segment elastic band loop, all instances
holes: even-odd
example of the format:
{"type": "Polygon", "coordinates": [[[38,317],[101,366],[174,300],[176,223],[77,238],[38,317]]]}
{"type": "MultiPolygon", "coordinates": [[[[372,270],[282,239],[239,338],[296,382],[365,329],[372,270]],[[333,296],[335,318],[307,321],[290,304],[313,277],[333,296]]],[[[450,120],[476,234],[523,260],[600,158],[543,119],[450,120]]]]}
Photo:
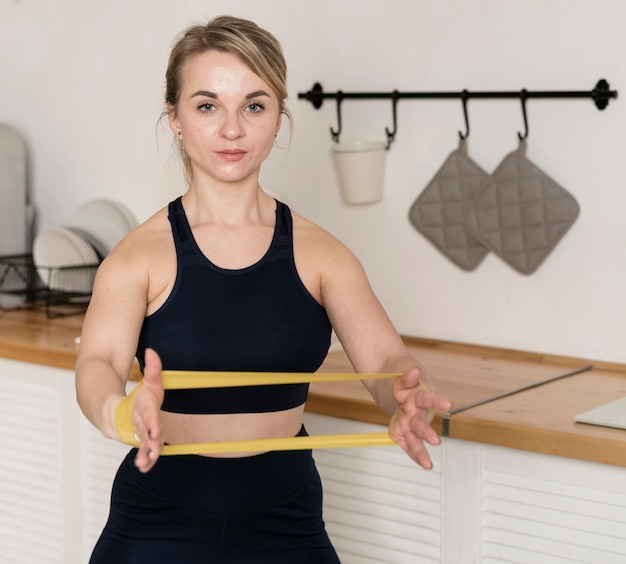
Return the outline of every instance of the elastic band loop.
{"type": "MultiPolygon", "coordinates": [[[[431,424],[433,420],[435,415],[435,411],[433,408],[429,408],[428,411],[427,416],[427,420],[428,424],[431,424]]],[[[428,393],[431,392],[431,388],[420,379],[418,383],[419,387],[421,387],[424,391],[428,393]]]]}
{"type": "Polygon", "coordinates": [[[242,452],[258,452],[331,448],[366,447],[375,446],[392,446],[396,444],[391,438],[387,432],[377,432],[375,433],[345,434],[339,435],[302,436],[283,438],[259,439],[172,445],[164,445],[162,455],[196,454],[200,453],[207,454],[242,452]]]}
{"type": "MultiPolygon", "coordinates": [[[[268,451],[381,446],[391,446],[396,444],[387,432],[288,437],[284,438],[259,439],[171,445],[164,445],[162,455],[231,453],[236,452],[264,452],[268,451]]],[[[187,389],[216,388],[261,385],[363,380],[372,379],[395,379],[401,377],[399,373],[369,374],[337,373],[295,373],[273,372],[218,372],[164,370],[161,375],[164,389],[187,389]]],[[[430,407],[427,417],[430,424],[433,420],[435,411],[430,407]]],[[[419,385],[425,392],[430,392],[430,387],[420,380],[419,385]]]]}
{"type": "Polygon", "coordinates": [[[171,390],[249,386],[262,385],[289,384],[338,381],[399,378],[401,374],[392,373],[374,374],[330,373],[309,373],[261,372],[195,371],[163,370],[162,375],[163,388],[171,390]]]}
{"type": "Polygon", "coordinates": [[[140,381],[133,391],[124,398],[117,406],[114,419],[116,431],[121,442],[133,446],[139,446],[140,442],[135,430],[132,420],[132,410],[135,396],[144,381],[140,381]]]}

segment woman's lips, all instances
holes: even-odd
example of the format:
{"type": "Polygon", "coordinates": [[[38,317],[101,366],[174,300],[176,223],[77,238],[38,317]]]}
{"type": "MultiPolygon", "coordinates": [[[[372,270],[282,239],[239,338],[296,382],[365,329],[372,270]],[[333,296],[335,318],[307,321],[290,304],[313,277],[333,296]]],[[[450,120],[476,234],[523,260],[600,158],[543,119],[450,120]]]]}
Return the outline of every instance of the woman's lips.
{"type": "Polygon", "coordinates": [[[230,162],[235,162],[243,159],[246,154],[246,152],[242,150],[236,149],[225,149],[216,153],[224,160],[230,162]]]}

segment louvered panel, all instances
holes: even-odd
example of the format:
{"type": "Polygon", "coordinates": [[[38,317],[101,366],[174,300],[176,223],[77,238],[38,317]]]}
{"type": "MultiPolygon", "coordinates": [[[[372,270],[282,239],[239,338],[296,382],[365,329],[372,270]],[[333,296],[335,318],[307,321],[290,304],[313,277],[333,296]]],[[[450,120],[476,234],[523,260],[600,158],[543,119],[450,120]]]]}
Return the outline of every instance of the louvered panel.
{"type": "Polygon", "coordinates": [[[432,528],[432,518],[429,527],[425,528],[421,526],[426,519],[422,516],[417,516],[414,511],[400,511],[393,507],[379,505],[362,500],[350,499],[350,506],[346,509],[344,504],[336,503],[337,500],[332,499],[325,505],[325,520],[351,526],[360,531],[382,532],[393,536],[394,540],[401,539],[430,543],[438,542],[438,531],[432,528]]]}
{"type": "Polygon", "coordinates": [[[366,504],[352,502],[347,510],[339,506],[325,505],[324,519],[328,523],[333,523],[336,531],[344,530],[344,537],[362,541],[377,539],[376,543],[380,546],[395,547],[409,553],[417,552],[421,544],[428,545],[437,545],[439,540],[437,531],[419,529],[412,521],[411,516],[407,515],[408,522],[394,521],[388,520],[383,511],[379,517],[369,514],[359,514],[359,506],[366,504]]]}
{"type": "MultiPolygon", "coordinates": [[[[19,465],[33,464],[33,468],[30,472],[36,472],[44,474],[48,468],[58,468],[59,447],[58,442],[59,438],[58,425],[43,427],[40,432],[21,430],[18,428],[9,436],[0,437],[0,448],[8,450],[12,452],[12,456],[6,461],[7,465],[21,464],[19,465]],[[38,469],[39,465],[43,466],[38,469]]],[[[1,429],[5,425],[0,425],[1,429]]]]}
{"type": "MultiPolygon", "coordinates": [[[[589,542],[601,548],[605,543],[605,537],[610,536],[622,541],[619,543],[626,553],[626,506],[619,508],[612,504],[606,505],[586,500],[529,491],[519,488],[487,488],[487,498],[484,503],[484,511],[496,515],[504,515],[523,520],[531,511],[539,524],[548,525],[552,523],[558,523],[565,531],[578,529],[581,534],[589,535],[589,542]],[[593,541],[595,535],[598,541],[593,541]]],[[[559,535],[558,529],[552,534],[559,535]]],[[[581,494],[590,493],[585,491],[581,494]]]]}
{"type": "MultiPolygon", "coordinates": [[[[0,498],[2,501],[2,518],[6,517],[11,521],[17,518],[28,519],[31,527],[39,523],[43,523],[45,528],[50,521],[58,517],[58,512],[53,505],[58,499],[58,495],[54,488],[54,484],[50,487],[46,487],[46,484],[40,484],[39,487],[26,490],[21,488],[11,489],[12,484],[4,484],[0,491],[0,498]],[[32,511],[31,507],[40,501],[46,502],[41,504],[36,513],[32,511]]],[[[45,536],[46,531],[42,532],[45,536]]]]}
{"type": "MultiPolygon", "coordinates": [[[[518,490],[517,499],[524,500],[534,492],[538,492],[542,500],[547,503],[546,507],[563,507],[571,497],[577,505],[585,500],[592,502],[584,509],[596,515],[594,507],[601,508],[608,506],[614,506],[618,511],[623,512],[626,505],[626,488],[622,487],[620,491],[612,486],[608,489],[602,489],[603,481],[593,484],[589,484],[589,474],[573,480],[569,474],[557,480],[533,476],[521,475],[508,472],[488,470],[485,474],[485,485],[492,488],[496,488],[500,485],[507,487],[513,486],[518,490]],[[568,478],[570,483],[565,482],[568,478]],[[581,483],[585,487],[580,487],[581,483]]],[[[602,478],[604,466],[599,465],[592,465],[585,464],[589,470],[594,469],[598,477],[602,478]]],[[[606,467],[607,471],[618,467],[606,467]]],[[[576,461],[570,461],[574,467],[576,461]]],[[[597,514],[603,514],[603,509],[597,514]]],[[[510,493],[515,496],[515,491],[510,493]]]]}
{"type": "MultiPolygon", "coordinates": [[[[438,562],[440,535],[440,488],[419,483],[417,477],[423,474],[410,462],[396,458],[395,464],[379,461],[390,456],[387,448],[316,452],[316,458],[325,489],[325,519],[329,532],[344,562],[351,562],[353,556],[362,556],[371,559],[376,553],[379,562],[416,562],[417,556],[425,554],[438,562]]],[[[427,481],[431,482],[434,474],[428,474],[427,481]]]]}
{"type": "Polygon", "coordinates": [[[18,542],[24,546],[28,545],[31,550],[41,551],[42,554],[46,554],[49,561],[56,561],[60,562],[61,555],[58,537],[54,535],[55,531],[49,527],[51,519],[45,520],[33,518],[37,513],[30,511],[27,516],[31,529],[15,526],[16,519],[23,522],[23,516],[16,513],[11,514],[9,507],[9,512],[0,519],[0,527],[2,527],[3,535],[7,537],[2,542],[7,542],[14,543],[18,542]],[[37,543],[32,543],[33,531],[37,531],[37,543]],[[10,529],[12,534],[7,534],[10,529]]]}
{"type": "Polygon", "coordinates": [[[493,553],[505,556],[507,563],[526,564],[550,564],[559,562],[594,564],[625,564],[624,554],[617,554],[602,550],[593,549],[576,542],[576,535],[572,536],[569,542],[558,542],[549,537],[550,530],[545,531],[541,537],[510,531],[498,531],[491,529],[486,531],[483,540],[483,564],[492,564],[491,555],[493,553]],[[516,554],[516,559],[512,559],[512,554],[516,554]]]}
{"type": "Polygon", "coordinates": [[[378,462],[361,456],[355,456],[353,451],[347,450],[342,452],[338,449],[331,452],[317,451],[314,456],[318,465],[323,465],[328,476],[335,475],[338,481],[344,481],[349,484],[362,484],[369,486],[374,482],[380,485],[386,491],[400,493],[405,493],[405,484],[412,484],[416,492],[420,492],[420,497],[430,500],[437,501],[439,497],[438,489],[440,482],[440,477],[435,471],[427,476],[418,476],[423,473],[417,466],[407,467],[403,461],[395,464],[378,462]],[[355,467],[360,471],[354,474],[355,467]],[[417,477],[425,479],[423,483],[417,477]]]}
{"type": "Polygon", "coordinates": [[[107,520],[109,511],[111,488],[115,474],[120,464],[130,447],[109,439],[104,438],[84,417],[81,421],[81,440],[83,456],[82,460],[84,533],[83,545],[84,561],[87,562],[107,520]]]}
{"type": "Polygon", "coordinates": [[[573,560],[566,557],[552,556],[548,557],[547,555],[534,553],[527,550],[506,546],[491,545],[489,548],[489,554],[485,555],[485,559],[479,564],[513,564],[517,563],[548,564],[586,564],[611,564],[611,561],[601,561],[597,563],[593,561],[587,561],[573,560]]]}
{"type": "Polygon", "coordinates": [[[336,495],[347,499],[362,500],[368,500],[375,508],[376,514],[380,514],[381,508],[388,506],[394,510],[406,510],[414,513],[413,518],[417,521],[416,525],[428,528],[432,527],[432,516],[438,516],[440,512],[440,500],[429,500],[428,496],[436,496],[440,493],[434,489],[428,490],[422,487],[415,489],[414,495],[406,496],[406,490],[399,492],[392,491],[403,484],[386,480],[376,481],[374,490],[371,485],[358,485],[350,482],[351,475],[346,471],[339,473],[331,468],[324,468],[324,492],[329,501],[336,495]],[[421,495],[426,491],[426,495],[421,495]]]}
{"type": "Polygon", "coordinates": [[[6,473],[13,473],[18,483],[25,479],[27,484],[32,482],[32,476],[41,476],[44,480],[53,479],[58,483],[59,477],[57,473],[59,461],[59,452],[54,447],[54,442],[41,444],[45,441],[58,439],[55,429],[48,432],[40,432],[39,436],[35,435],[27,441],[19,441],[12,437],[0,437],[0,447],[11,453],[11,456],[0,457],[0,466],[6,473]]]}
{"type": "Polygon", "coordinates": [[[58,383],[55,373],[46,371],[34,373],[28,365],[3,361],[3,375],[0,379],[0,448],[4,452],[0,462],[0,557],[3,564],[62,564],[63,554],[63,521],[61,491],[61,468],[60,405],[58,383]]]}
{"type": "Polygon", "coordinates": [[[440,552],[438,547],[415,542],[411,543],[397,538],[392,535],[361,531],[361,533],[355,536],[355,528],[337,524],[333,528],[332,540],[341,560],[342,564],[354,564],[358,562],[364,562],[380,564],[440,564],[440,552]]]}
{"type": "MultiPolygon", "coordinates": [[[[314,455],[324,488],[324,518],[328,532],[343,564],[439,564],[441,555],[441,475],[438,469],[428,472],[423,471],[398,447],[364,448],[316,450],[314,455]]],[[[330,434],[339,432],[356,433],[382,431],[383,427],[306,413],[304,418],[310,434],[330,434]]]]}
{"type": "Polygon", "coordinates": [[[63,564],[61,558],[60,551],[38,543],[32,543],[30,539],[23,539],[6,534],[3,529],[2,537],[6,535],[6,539],[3,538],[2,545],[2,564],[63,564]]]}
{"type": "MultiPolygon", "coordinates": [[[[542,479],[535,476],[542,471],[540,466],[532,470],[533,476],[490,470],[485,471],[483,489],[483,564],[494,564],[501,561],[523,564],[540,562],[544,563],[577,562],[609,564],[626,563],[626,495],[602,489],[601,468],[595,467],[599,481],[590,480],[591,474],[577,478],[585,481],[580,484],[565,482],[572,477],[564,474],[562,480],[542,479]]],[[[548,458],[538,458],[538,462],[548,463],[548,458]]],[[[576,462],[570,461],[571,467],[576,467],[576,462]]],[[[593,466],[584,466],[590,472],[593,466]]],[[[512,457],[512,467],[516,464],[512,457]]]]}
{"type": "Polygon", "coordinates": [[[362,476],[369,476],[393,482],[407,482],[417,485],[424,484],[427,490],[430,485],[437,487],[439,483],[436,473],[423,476],[423,483],[417,480],[415,475],[421,473],[419,467],[405,456],[401,458],[397,457],[379,460],[380,453],[376,453],[377,450],[392,451],[389,447],[374,448],[358,449],[337,449],[325,451],[316,451],[315,458],[317,462],[328,467],[352,471],[357,464],[362,476]]]}

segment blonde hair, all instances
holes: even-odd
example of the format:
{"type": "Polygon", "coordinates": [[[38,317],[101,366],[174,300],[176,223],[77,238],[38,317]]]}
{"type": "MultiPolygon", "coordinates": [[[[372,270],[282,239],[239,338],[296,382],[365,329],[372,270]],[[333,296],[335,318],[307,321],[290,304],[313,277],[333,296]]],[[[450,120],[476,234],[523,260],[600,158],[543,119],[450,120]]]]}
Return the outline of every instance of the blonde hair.
{"type": "MultiPolygon", "coordinates": [[[[287,67],[279,41],[270,33],[251,21],[230,16],[218,16],[205,25],[195,25],[188,28],[182,33],[171,52],[165,76],[166,80],[165,100],[168,112],[176,110],[182,88],[183,67],[190,58],[211,50],[216,50],[229,53],[238,57],[256,74],[269,85],[278,98],[280,110],[291,122],[291,116],[285,105],[287,94],[287,67]]],[[[192,177],[191,162],[182,145],[181,141],[177,139],[178,148],[183,164],[186,178],[189,183],[192,177]]]]}

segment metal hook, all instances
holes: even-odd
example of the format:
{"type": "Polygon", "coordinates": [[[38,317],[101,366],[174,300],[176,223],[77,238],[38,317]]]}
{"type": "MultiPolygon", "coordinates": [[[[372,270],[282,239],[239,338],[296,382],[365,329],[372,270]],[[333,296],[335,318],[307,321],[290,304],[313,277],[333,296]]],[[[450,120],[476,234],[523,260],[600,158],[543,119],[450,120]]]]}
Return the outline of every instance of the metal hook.
{"type": "Polygon", "coordinates": [[[397,103],[399,96],[398,90],[393,90],[391,97],[392,101],[393,123],[393,130],[391,131],[386,127],[385,130],[387,137],[387,143],[386,150],[389,150],[391,144],[394,140],[397,132],[397,103]]]}
{"type": "Polygon", "coordinates": [[[522,89],[520,93],[520,97],[522,108],[523,118],[525,131],[523,135],[518,131],[518,137],[520,141],[522,141],[527,138],[529,133],[528,126],[526,108],[526,102],[528,95],[527,89],[522,89]]]}
{"type": "Polygon", "coordinates": [[[468,138],[470,131],[468,116],[467,107],[467,103],[469,96],[468,90],[464,89],[461,94],[465,124],[465,128],[466,130],[464,134],[460,131],[458,132],[461,140],[464,140],[468,138]]]}
{"type": "Polygon", "coordinates": [[[338,91],[336,98],[337,114],[338,128],[336,132],[331,126],[330,130],[334,143],[339,143],[339,137],[341,133],[342,129],[341,108],[341,104],[343,97],[342,91],[338,91]]]}

